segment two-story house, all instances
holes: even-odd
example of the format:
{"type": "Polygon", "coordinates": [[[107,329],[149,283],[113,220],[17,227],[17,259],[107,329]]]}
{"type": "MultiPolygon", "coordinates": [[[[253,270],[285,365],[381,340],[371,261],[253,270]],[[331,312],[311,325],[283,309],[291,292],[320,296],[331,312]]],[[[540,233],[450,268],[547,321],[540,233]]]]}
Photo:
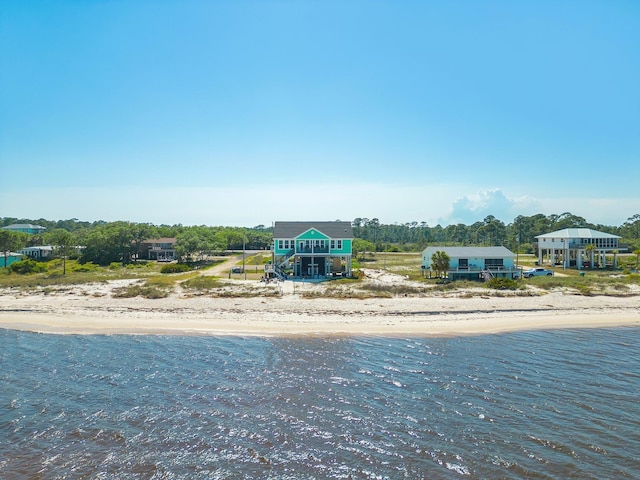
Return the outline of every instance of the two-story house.
{"type": "Polygon", "coordinates": [[[176,257],[175,252],[175,248],[176,238],[170,237],[163,238],[146,239],[141,245],[139,254],[141,258],[146,258],[150,260],[155,260],[161,262],[167,262],[175,260],[176,257]]]}
{"type": "Polygon", "coordinates": [[[353,235],[351,223],[344,221],[320,222],[275,222],[273,236],[273,263],[264,267],[267,277],[282,276],[284,271],[291,272],[292,277],[321,279],[338,276],[351,276],[352,272],[351,266],[353,235]]]}
{"type": "Polygon", "coordinates": [[[585,266],[593,267],[592,262],[601,265],[605,265],[606,254],[619,249],[619,242],[620,236],[602,232],[587,228],[568,228],[536,236],[538,253],[538,261],[541,266],[545,261],[553,265],[559,264],[567,268],[574,267],[581,269],[585,266]]]}

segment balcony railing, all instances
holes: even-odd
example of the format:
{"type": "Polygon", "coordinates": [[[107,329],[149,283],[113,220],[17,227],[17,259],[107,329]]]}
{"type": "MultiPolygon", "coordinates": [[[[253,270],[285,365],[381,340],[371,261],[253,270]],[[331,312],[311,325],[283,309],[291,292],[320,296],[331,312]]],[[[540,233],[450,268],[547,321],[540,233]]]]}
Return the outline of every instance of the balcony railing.
{"type": "Polygon", "coordinates": [[[514,272],[518,271],[518,267],[514,266],[513,267],[503,266],[490,266],[480,267],[473,265],[475,266],[450,268],[448,271],[451,272],[479,272],[483,271],[500,272],[514,272]]]}
{"type": "Polygon", "coordinates": [[[303,248],[297,247],[296,250],[296,254],[325,254],[329,253],[329,247],[325,246],[324,247],[318,246],[311,246],[307,247],[301,247],[303,248]]]}

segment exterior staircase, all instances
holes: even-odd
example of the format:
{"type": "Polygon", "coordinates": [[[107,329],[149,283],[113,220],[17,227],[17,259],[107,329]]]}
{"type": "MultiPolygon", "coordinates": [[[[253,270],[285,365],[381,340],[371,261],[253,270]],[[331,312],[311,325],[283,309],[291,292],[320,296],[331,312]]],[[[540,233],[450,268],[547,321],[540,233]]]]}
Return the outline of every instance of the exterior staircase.
{"type": "Polygon", "coordinates": [[[276,262],[276,266],[277,268],[281,268],[289,262],[291,258],[295,255],[295,249],[292,249],[287,252],[284,255],[280,256],[276,262]]]}
{"type": "Polygon", "coordinates": [[[491,271],[487,270],[481,270],[481,274],[484,281],[488,281],[494,278],[494,276],[491,271]]]}

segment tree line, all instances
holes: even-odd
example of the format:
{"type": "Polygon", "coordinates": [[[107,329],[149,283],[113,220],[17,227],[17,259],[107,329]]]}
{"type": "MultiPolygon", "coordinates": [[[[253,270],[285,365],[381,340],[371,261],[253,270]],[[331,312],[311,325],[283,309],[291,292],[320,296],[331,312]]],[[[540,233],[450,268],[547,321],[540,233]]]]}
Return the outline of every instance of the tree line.
{"type": "Polygon", "coordinates": [[[169,225],[158,225],[120,221],[116,222],[80,222],[75,219],[59,222],[53,222],[42,219],[34,220],[10,218],[1,218],[0,227],[18,223],[36,224],[48,228],[43,234],[27,234],[0,229],[0,254],[5,256],[8,252],[31,246],[52,245],[56,250],[57,255],[65,258],[75,253],[81,263],[95,263],[101,265],[108,265],[115,262],[134,263],[144,259],[140,256],[142,243],[149,239],[166,238],[176,238],[175,248],[176,254],[182,261],[195,261],[226,250],[257,250],[270,248],[273,232],[261,225],[252,228],[169,225]]]}
{"type": "MultiPolygon", "coordinates": [[[[225,250],[258,250],[271,248],[273,228],[260,225],[250,228],[215,226],[154,225],[149,223],[95,221],[89,222],[74,219],[54,221],[43,219],[24,219],[4,217],[0,219],[0,227],[16,223],[36,224],[47,228],[46,233],[27,235],[0,229],[0,255],[26,246],[53,245],[63,258],[73,254],[76,246],[83,246],[78,260],[104,265],[116,262],[129,263],[138,261],[141,243],[152,238],[176,238],[175,251],[182,261],[194,261],[225,250]]],[[[567,212],[563,214],[518,216],[508,225],[491,215],[470,225],[460,224],[428,226],[426,222],[411,222],[403,224],[382,224],[378,219],[357,218],[352,221],[354,237],[354,253],[365,251],[420,251],[429,245],[464,245],[489,246],[502,245],[513,251],[531,254],[534,250],[535,236],[566,228],[589,228],[621,236],[623,245],[627,245],[630,251],[640,248],[640,214],[631,215],[621,226],[610,226],[589,223],[583,218],[567,212]]]]}
{"type": "Polygon", "coordinates": [[[394,250],[419,251],[429,245],[492,246],[502,245],[513,251],[517,250],[523,253],[530,253],[534,252],[535,236],[567,228],[588,228],[623,237],[620,243],[628,245],[629,250],[640,248],[640,213],[629,217],[620,227],[589,223],[582,217],[567,212],[562,214],[523,216],[518,216],[508,225],[491,215],[470,225],[460,224],[452,224],[445,227],[438,225],[431,227],[425,222],[414,222],[386,225],[380,223],[378,219],[357,218],[353,220],[352,225],[355,237],[367,242],[371,251],[394,250]]]}

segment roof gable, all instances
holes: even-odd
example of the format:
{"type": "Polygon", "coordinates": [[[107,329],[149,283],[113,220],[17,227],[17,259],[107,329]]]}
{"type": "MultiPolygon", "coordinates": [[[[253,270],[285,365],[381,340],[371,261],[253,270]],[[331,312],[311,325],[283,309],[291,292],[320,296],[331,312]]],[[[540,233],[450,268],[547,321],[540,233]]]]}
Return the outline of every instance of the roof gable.
{"type": "MultiPolygon", "coordinates": [[[[306,232],[312,229],[325,236],[325,238],[344,239],[353,238],[353,233],[351,223],[345,221],[321,222],[275,222],[273,235],[274,239],[288,239],[297,238],[306,232]]],[[[317,238],[312,236],[311,238],[317,238]]]]}
{"type": "Polygon", "coordinates": [[[311,228],[295,238],[298,239],[302,239],[306,240],[311,239],[311,240],[320,239],[327,239],[331,237],[329,237],[318,230],[314,228],[311,228]]]}

